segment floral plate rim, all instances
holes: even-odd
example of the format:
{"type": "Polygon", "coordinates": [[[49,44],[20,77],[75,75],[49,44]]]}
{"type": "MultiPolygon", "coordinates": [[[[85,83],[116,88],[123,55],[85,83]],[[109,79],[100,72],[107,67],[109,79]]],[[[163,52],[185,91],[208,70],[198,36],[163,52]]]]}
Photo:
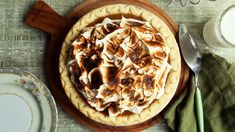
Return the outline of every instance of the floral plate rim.
{"type": "MultiPolygon", "coordinates": [[[[6,67],[8,68],[0,68],[0,75],[3,74],[12,74],[20,77],[20,79],[16,80],[13,79],[12,81],[14,81],[16,85],[20,85],[21,86],[34,95],[36,99],[38,99],[40,108],[41,106],[40,100],[39,98],[43,98],[38,96],[40,96],[44,96],[46,99],[48,103],[50,111],[50,121],[51,121],[49,130],[51,131],[49,132],[55,132],[57,131],[58,119],[58,115],[57,106],[55,101],[50,91],[44,83],[37,77],[31,73],[20,69],[11,67],[6,67]],[[42,95],[42,90],[45,93],[42,95]]],[[[44,132],[46,128],[45,129],[43,125],[40,132],[44,132]]],[[[42,107],[41,109],[43,109],[42,107]]],[[[41,123],[43,124],[43,122],[41,123]]]]}

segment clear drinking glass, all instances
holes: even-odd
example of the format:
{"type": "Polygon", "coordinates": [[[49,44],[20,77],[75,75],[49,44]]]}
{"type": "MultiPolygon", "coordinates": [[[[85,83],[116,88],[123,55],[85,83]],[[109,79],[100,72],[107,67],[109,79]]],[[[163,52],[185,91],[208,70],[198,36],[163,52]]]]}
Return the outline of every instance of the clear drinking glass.
{"type": "Polygon", "coordinates": [[[219,15],[211,19],[206,23],[204,27],[203,34],[205,40],[208,44],[209,46],[214,47],[227,47],[227,48],[231,47],[235,47],[235,5],[229,7],[219,15]]]}

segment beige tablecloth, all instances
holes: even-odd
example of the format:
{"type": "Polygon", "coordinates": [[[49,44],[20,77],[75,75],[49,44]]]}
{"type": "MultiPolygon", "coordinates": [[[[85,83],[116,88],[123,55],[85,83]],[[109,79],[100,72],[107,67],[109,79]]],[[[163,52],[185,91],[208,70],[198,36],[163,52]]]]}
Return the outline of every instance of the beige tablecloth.
{"type": "MultiPolygon", "coordinates": [[[[26,13],[35,1],[33,0],[0,0],[0,5],[0,67],[16,67],[30,72],[34,74],[48,85],[47,79],[45,81],[46,74],[44,73],[45,67],[43,57],[44,57],[49,38],[48,35],[38,30],[32,28],[24,24],[23,20],[26,13]]],[[[212,52],[214,52],[219,55],[226,58],[231,62],[235,63],[235,49],[212,48],[208,48],[205,43],[203,39],[202,33],[204,24],[211,18],[230,5],[235,4],[235,0],[216,0],[215,2],[204,0],[198,5],[189,5],[186,7],[181,7],[178,0],[177,0],[166,10],[166,6],[169,0],[151,0],[152,3],[157,5],[163,9],[178,23],[183,23],[188,26],[193,37],[196,39],[201,51],[204,51],[204,49],[208,49],[212,52]]],[[[58,132],[66,132],[85,131],[89,131],[89,129],[81,125],[76,122],[58,106],[59,116],[58,128],[58,132]]],[[[81,3],[81,0],[44,0],[59,13],[63,16],[65,14],[77,4],[81,3]]],[[[167,131],[167,127],[164,123],[160,123],[150,128],[145,131],[167,131]]]]}

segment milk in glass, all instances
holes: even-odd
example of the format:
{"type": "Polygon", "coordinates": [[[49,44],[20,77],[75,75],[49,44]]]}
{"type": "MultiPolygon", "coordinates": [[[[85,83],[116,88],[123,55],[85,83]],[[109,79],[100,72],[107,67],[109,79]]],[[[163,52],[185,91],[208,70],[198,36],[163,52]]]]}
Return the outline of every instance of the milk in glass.
{"type": "Polygon", "coordinates": [[[213,47],[235,47],[235,4],[227,9],[222,13],[218,16],[213,18],[207,22],[204,28],[203,35],[205,40],[208,44],[209,45],[213,47]]]}

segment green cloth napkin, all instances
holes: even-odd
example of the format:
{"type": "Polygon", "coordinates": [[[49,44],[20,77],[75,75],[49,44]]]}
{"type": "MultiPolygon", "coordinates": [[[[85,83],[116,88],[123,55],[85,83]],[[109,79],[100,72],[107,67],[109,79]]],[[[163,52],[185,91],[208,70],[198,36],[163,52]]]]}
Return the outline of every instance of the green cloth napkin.
{"type": "MultiPolygon", "coordinates": [[[[235,65],[230,64],[224,59],[216,55],[212,54],[205,54],[203,57],[203,61],[202,70],[199,77],[201,91],[203,104],[204,114],[204,120],[205,132],[230,132],[235,131],[235,65]]],[[[191,77],[191,86],[187,87],[183,92],[165,113],[165,117],[168,125],[173,131],[180,132],[197,132],[197,125],[195,113],[194,97],[195,91],[194,79],[195,78],[191,77]]]]}

